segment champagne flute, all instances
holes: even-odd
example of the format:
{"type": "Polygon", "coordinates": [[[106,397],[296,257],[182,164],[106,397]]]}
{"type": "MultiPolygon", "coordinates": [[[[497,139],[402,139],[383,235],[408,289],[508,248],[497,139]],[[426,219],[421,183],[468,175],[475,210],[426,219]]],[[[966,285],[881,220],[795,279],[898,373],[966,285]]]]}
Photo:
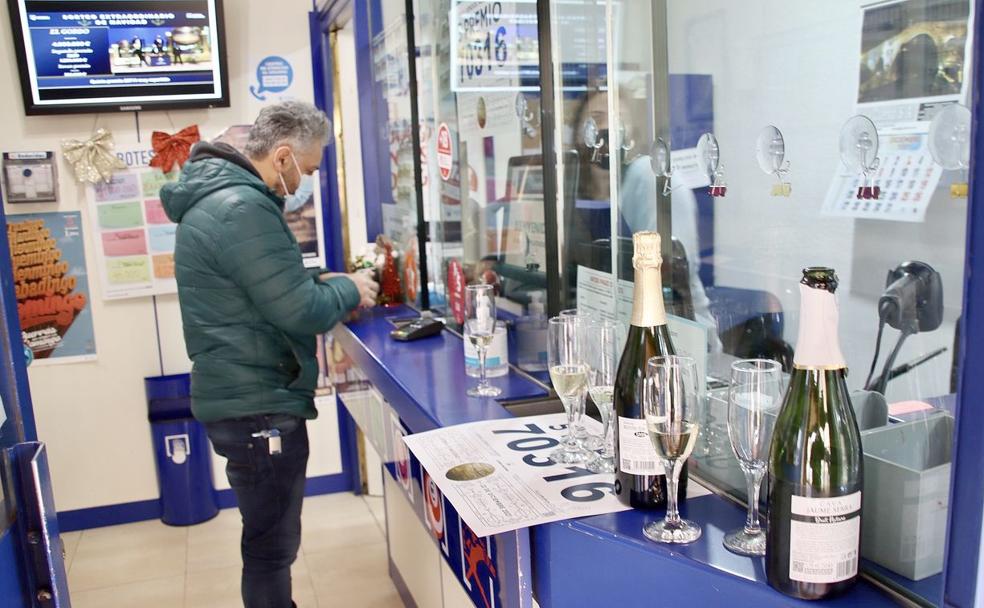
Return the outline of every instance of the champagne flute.
{"type": "Polygon", "coordinates": [[[647,389],[643,393],[647,427],[657,455],[662,460],[667,481],[667,505],[666,516],[662,521],[648,523],[642,532],[651,540],[663,543],[687,543],[695,541],[701,536],[701,528],[693,522],[681,518],[678,509],[678,484],[683,465],[691,453],[698,438],[699,428],[697,418],[699,414],[696,364],[692,358],[679,356],[652,357],[647,364],[647,389]]]}
{"type": "Polygon", "coordinates": [[[781,401],[783,387],[781,366],[777,362],[763,359],[738,360],[732,364],[728,403],[728,432],[732,448],[746,477],[748,513],[744,528],[726,534],[723,545],[729,550],[740,555],[759,556],[766,554],[766,535],[759,522],[759,492],[762,479],[767,469],[767,462],[773,430],[781,401]]]}
{"type": "Polygon", "coordinates": [[[613,402],[614,386],[620,352],[617,337],[617,324],[608,320],[600,320],[588,325],[585,332],[586,340],[586,354],[588,369],[588,392],[599,411],[603,422],[602,451],[588,463],[588,468],[595,473],[615,473],[614,452],[612,433],[613,402]]]}
{"type": "MultiPolygon", "coordinates": [[[[592,451],[599,449],[603,447],[603,438],[596,435],[589,434],[582,423],[583,418],[586,412],[586,402],[582,400],[579,409],[575,413],[574,425],[576,439],[585,450],[592,451]]],[[[583,324],[588,324],[594,321],[593,317],[586,313],[579,312],[577,308],[561,310],[558,316],[562,317],[579,319],[583,324]]]]}
{"type": "Polygon", "coordinates": [[[491,344],[495,333],[496,313],[493,286],[485,284],[466,286],[466,311],[465,336],[477,350],[480,370],[480,380],[478,386],[472,388],[467,391],[468,395],[474,397],[495,397],[501,393],[501,389],[490,385],[487,378],[486,363],[487,349],[491,344]]]}
{"type": "Polygon", "coordinates": [[[548,322],[548,353],[549,371],[554,388],[563,404],[567,415],[568,424],[567,435],[562,444],[550,454],[550,458],[557,463],[580,463],[589,459],[589,454],[579,443],[576,438],[574,421],[579,408],[583,411],[587,388],[587,367],[584,360],[582,323],[577,317],[553,317],[548,322]]]}

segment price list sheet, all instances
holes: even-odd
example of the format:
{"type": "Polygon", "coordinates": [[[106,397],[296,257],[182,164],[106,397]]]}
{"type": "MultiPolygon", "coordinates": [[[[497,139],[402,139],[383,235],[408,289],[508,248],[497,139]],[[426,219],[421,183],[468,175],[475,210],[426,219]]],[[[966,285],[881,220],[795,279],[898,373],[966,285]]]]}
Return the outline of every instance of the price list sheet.
{"type": "MultiPolygon", "coordinates": [[[[407,436],[403,440],[426,472],[457,511],[464,522],[480,537],[487,536],[554,521],[627,510],[614,495],[614,474],[594,474],[583,465],[558,464],[549,459],[549,453],[561,444],[567,429],[565,413],[540,416],[470,423],[407,436]]],[[[583,422],[590,433],[601,433],[601,424],[586,417],[583,422]]]]}

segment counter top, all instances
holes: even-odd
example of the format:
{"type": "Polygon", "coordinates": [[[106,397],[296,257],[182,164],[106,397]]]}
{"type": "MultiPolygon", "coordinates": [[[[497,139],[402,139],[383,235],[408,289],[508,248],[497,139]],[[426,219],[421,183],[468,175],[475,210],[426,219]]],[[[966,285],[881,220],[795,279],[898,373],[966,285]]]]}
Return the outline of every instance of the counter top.
{"type": "Polygon", "coordinates": [[[334,335],[348,354],[363,370],[414,433],[463,423],[511,417],[510,413],[500,405],[498,401],[514,401],[548,397],[548,391],[541,385],[510,369],[506,376],[489,379],[492,384],[502,389],[502,394],[495,398],[476,398],[467,396],[467,390],[478,384],[478,379],[466,376],[462,340],[446,330],[437,335],[409,342],[398,342],[388,336],[394,326],[389,319],[419,315],[414,309],[405,306],[375,308],[362,311],[356,319],[336,328],[334,335]]]}
{"type": "MultiPolygon", "coordinates": [[[[651,542],[642,535],[643,524],[663,516],[663,511],[646,512],[633,510],[542,525],[533,529],[534,583],[541,606],[600,605],[636,606],[653,605],[653,598],[667,598],[663,605],[693,605],[702,600],[718,606],[733,602],[737,595],[757,606],[896,606],[895,601],[865,580],[844,596],[818,603],[793,600],[767,587],[763,558],[749,558],[730,553],[722,546],[723,534],[744,524],[744,509],[714,494],[685,501],[681,506],[682,514],[703,526],[703,537],[690,545],[663,545],[651,542]],[[671,576],[688,577],[670,591],[662,588],[656,580],[671,576]],[[588,581],[571,574],[591,571],[588,581]],[[673,596],[687,604],[669,600],[673,596]]],[[[410,343],[397,342],[387,336],[394,326],[386,319],[417,314],[410,307],[374,308],[335,330],[335,337],[414,433],[440,427],[512,416],[497,400],[470,398],[464,392],[477,381],[465,375],[462,339],[448,332],[410,343]]],[[[543,387],[510,369],[509,375],[490,381],[504,390],[499,400],[533,399],[548,396],[543,387]]]]}

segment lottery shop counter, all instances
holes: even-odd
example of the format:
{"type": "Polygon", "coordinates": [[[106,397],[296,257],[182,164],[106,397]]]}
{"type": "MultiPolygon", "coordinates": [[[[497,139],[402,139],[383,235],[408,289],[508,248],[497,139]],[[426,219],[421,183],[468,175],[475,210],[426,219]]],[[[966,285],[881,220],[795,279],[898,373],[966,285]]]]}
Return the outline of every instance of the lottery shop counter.
{"type": "Polygon", "coordinates": [[[702,523],[704,537],[688,546],[656,545],[640,532],[645,524],[663,516],[662,512],[629,511],[557,522],[483,538],[476,537],[434,485],[401,440],[406,435],[469,422],[501,419],[546,412],[550,388],[512,368],[506,376],[490,379],[503,393],[495,399],[470,398],[466,392],[476,381],[466,375],[461,338],[448,331],[412,342],[397,342],[389,337],[395,319],[418,314],[410,307],[376,307],[334,330],[335,346],[343,352],[348,381],[336,385],[339,400],[363,436],[382,458],[389,571],[407,606],[456,608],[471,605],[481,608],[505,607],[682,606],[774,607],[805,606],[894,606],[899,604],[872,582],[862,580],[849,594],[822,602],[802,602],[780,595],[766,584],[763,560],[732,555],[721,545],[725,532],[743,525],[745,509],[695,484],[680,509],[685,517],[702,523]]]}

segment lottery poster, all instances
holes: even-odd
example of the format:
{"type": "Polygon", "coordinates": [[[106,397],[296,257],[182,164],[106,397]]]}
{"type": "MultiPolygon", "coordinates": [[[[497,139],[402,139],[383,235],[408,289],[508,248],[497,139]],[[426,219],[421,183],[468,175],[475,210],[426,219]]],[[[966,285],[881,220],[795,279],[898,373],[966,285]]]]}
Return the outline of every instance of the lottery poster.
{"type": "Polygon", "coordinates": [[[88,186],[89,205],[104,299],[110,300],[176,293],[174,258],[176,227],[166,216],[160,198],[161,187],[167,182],[176,180],[179,173],[177,169],[168,174],[148,166],[154,152],[149,149],[117,149],[117,156],[125,162],[127,168],[113,174],[110,181],[88,186]]]}
{"type": "Polygon", "coordinates": [[[80,212],[51,212],[9,216],[7,226],[19,319],[24,344],[32,351],[36,364],[63,363],[93,360],[96,356],[93,321],[80,212]]]}

